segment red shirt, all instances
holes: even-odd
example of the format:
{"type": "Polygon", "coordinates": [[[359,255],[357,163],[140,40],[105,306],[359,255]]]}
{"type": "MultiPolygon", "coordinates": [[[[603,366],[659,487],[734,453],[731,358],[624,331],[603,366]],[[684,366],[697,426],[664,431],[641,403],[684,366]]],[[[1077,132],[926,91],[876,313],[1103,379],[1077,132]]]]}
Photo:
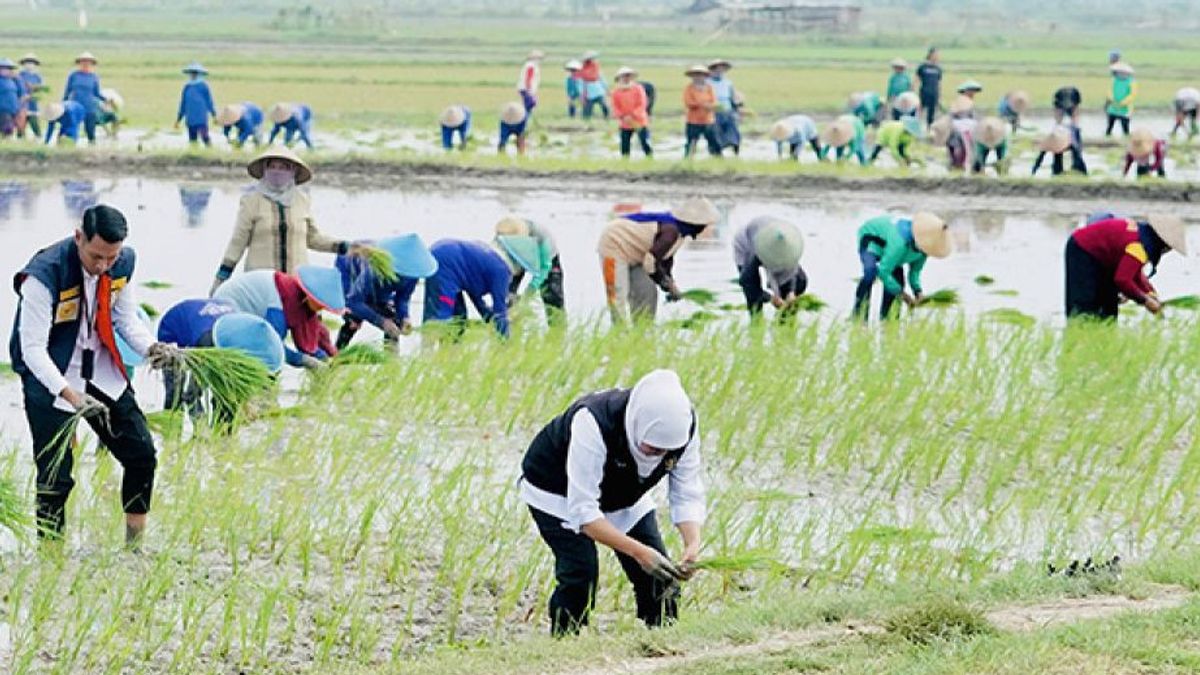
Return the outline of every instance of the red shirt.
{"type": "Polygon", "coordinates": [[[1156,293],[1142,269],[1148,261],[1148,256],[1140,240],[1138,224],[1132,220],[1115,218],[1100,221],[1076,230],[1072,235],[1075,242],[1098,263],[1113,275],[1114,284],[1121,293],[1139,304],[1144,303],[1147,294],[1156,293]]]}
{"type": "Polygon", "coordinates": [[[276,271],[275,276],[276,287],[279,293],[286,323],[297,350],[307,355],[315,355],[319,349],[331,357],[337,354],[328,331],[322,322],[318,313],[312,311],[305,301],[305,293],[297,279],[289,275],[276,271]]]}
{"type": "Polygon", "coordinates": [[[579,72],[579,78],[586,82],[594,82],[600,79],[600,64],[595,60],[587,60],[582,63],[582,68],[579,72]]]}

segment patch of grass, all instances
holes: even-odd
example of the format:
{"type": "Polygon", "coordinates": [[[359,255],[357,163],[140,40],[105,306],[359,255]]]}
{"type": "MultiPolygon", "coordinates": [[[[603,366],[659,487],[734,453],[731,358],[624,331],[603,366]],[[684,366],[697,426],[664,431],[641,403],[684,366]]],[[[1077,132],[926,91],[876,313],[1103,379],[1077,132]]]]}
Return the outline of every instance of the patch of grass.
{"type": "Polygon", "coordinates": [[[944,598],[930,599],[924,604],[898,612],[886,621],[885,626],[887,631],[913,644],[926,645],[936,642],[969,639],[994,633],[995,629],[989,624],[982,613],[953,600],[944,598]]]}

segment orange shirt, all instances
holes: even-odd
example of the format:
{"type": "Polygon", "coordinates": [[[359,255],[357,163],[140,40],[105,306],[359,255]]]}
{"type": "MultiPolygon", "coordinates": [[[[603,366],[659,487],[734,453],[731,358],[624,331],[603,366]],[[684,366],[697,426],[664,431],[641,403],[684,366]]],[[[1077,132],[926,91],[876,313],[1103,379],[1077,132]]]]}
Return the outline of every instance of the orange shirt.
{"type": "Polygon", "coordinates": [[[716,96],[714,88],[707,84],[702,88],[697,88],[689,82],[684,91],[683,99],[686,110],[686,120],[688,124],[706,125],[715,124],[715,112],[716,96]]]}
{"type": "Polygon", "coordinates": [[[640,129],[648,126],[649,120],[647,112],[647,98],[645,90],[640,84],[633,83],[629,86],[618,86],[612,90],[612,114],[620,123],[622,129],[640,129]]]}

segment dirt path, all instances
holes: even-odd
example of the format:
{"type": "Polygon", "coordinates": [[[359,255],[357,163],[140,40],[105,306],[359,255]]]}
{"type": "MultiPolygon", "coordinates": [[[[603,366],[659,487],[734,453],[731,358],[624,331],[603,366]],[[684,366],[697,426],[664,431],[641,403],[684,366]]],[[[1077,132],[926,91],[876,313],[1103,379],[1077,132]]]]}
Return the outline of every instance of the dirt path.
{"type": "MultiPolygon", "coordinates": [[[[1155,585],[1148,597],[1136,599],[1122,596],[1090,596],[1078,598],[1066,598],[1043,603],[1002,607],[985,613],[987,620],[998,629],[1013,632],[1026,632],[1084,621],[1107,619],[1126,612],[1156,612],[1181,606],[1192,596],[1187,589],[1176,586],[1155,585]]],[[[680,669],[703,661],[726,660],[775,654],[803,647],[811,647],[886,632],[880,625],[850,623],[842,625],[783,632],[751,644],[717,647],[687,654],[673,654],[640,658],[607,660],[586,671],[571,670],[575,674],[599,675],[648,673],[671,669],[680,669]]]]}

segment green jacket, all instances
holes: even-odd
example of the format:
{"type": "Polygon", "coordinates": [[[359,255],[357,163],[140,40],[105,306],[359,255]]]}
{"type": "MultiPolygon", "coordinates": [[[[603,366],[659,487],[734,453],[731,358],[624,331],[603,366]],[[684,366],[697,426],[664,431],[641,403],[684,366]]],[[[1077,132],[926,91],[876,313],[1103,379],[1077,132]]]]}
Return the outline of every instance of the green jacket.
{"type": "Polygon", "coordinates": [[[553,260],[558,254],[556,244],[552,236],[545,230],[531,221],[527,221],[529,225],[529,234],[538,244],[538,272],[531,276],[530,289],[540,289],[547,279],[552,268],[553,260]]]}
{"type": "Polygon", "coordinates": [[[867,221],[858,229],[859,250],[865,249],[879,258],[878,275],[886,291],[891,294],[899,295],[903,290],[893,277],[895,269],[908,265],[908,284],[917,295],[922,292],[921,273],[928,256],[917,248],[911,233],[911,219],[888,216],[880,216],[867,221]]]}
{"type": "Polygon", "coordinates": [[[1111,102],[1106,110],[1110,114],[1120,116],[1129,116],[1132,112],[1132,105],[1138,93],[1138,86],[1132,77],[1122,78],[1114,76],[1112,85],[1111,102]]]}
{"type": "Polygon", "coordinates": [[[899,158],[906,153],[908,147],[917,140],[905,127],[903,122],[897,121],[890,121],[882,124],[876,138],[876,144],[885,148],[895,157],[899,158]]]}
{"type": "Polygon", "coordinates": [[[888,79],[886,98],[889,102],[895,97],[905,92],[912,90],[912,81],[910,75],[906,72],[894,73],[888,79]]]}

